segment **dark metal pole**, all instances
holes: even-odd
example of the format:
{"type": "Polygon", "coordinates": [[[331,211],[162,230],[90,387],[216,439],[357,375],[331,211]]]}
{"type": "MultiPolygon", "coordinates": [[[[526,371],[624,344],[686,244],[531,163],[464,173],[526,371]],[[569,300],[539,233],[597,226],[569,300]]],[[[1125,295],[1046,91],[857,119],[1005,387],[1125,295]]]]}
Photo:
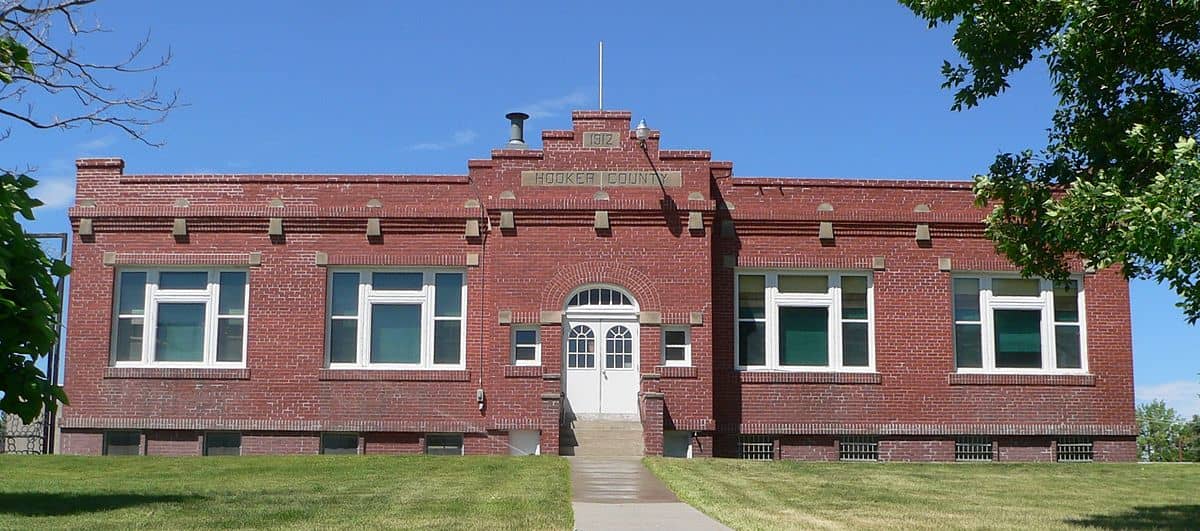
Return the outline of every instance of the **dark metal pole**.
{"type": "MultiPolygon", "coordinates": [[[[57,338],[47,356],[47,380],[54,385],[60,385],[59,365],[60,361],[60,349],[63,326],[62,321],[63,309],[66,303],[65,298],[65,277],[59,277],[56,281],[56,287],[60,302],[59,312],[55,317],[57,324],[57,338]]],[[[43,415],[42,446],[42,454],[50,454],[54,452],[56,418],[57,414],[53,411],[44,411],[43,415]]],[[[48,239],[57,239],[60,243],[58,259],[65,260],[67,255],[68,235],[64,233],[33,233],[29,235],[37,240],[48,239]]]]}

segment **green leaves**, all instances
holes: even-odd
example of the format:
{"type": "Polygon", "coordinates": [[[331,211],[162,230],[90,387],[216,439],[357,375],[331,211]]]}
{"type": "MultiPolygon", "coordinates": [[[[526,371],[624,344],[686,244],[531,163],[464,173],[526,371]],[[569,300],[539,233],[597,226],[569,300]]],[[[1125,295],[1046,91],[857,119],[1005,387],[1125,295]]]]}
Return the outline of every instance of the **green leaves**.
{"type": "Polygon", "coordinates": [[[12,73],[15,71],[22,71],[33,75],[34,69],[27,49],[9,36],[0,36],[0,82],[7,83],[12,82],[12,73]]]}
{"type": "Polygon", "coordinates": [[[1000,154],[985,175],[975,177],[977,204],[994,206],[987,219],[987,234],[1001,251],[1026,274],[1059,279],[1068,272],[1067,262],[1076,257],[1097,265],[1122,264],[1125,275],[1168,283],[1181,297],[1180,306],[1191,323],[1200,319],[1200,168],[1195,140],[1200,134],[1200,8],[1195,1],[1099,2],[1088,0],[1016,0],[1001,2],[976,2],[965,0],[900,0],[931,25],[957,23],[953,42],[963,58],[963,64],[942,63],[943,88],[954,90],[952,110],[968,109],[1008,89],[1008,78],[1037,57],[1046,62],[1059,105],[1051,118],[1047,147],[1038,153],[1000,154]]]}
{"type": "Polygon", "coordinates": [[[36,365],[38,358],[45,356],[55,347],[59,335],[61,302],[54,277],[68,274],[70,269],[63,261],[46,256],[38,241],[26,234],[16,218],[17,213],[32,220],[32,209],[41,204],[27,193],[38,181],[23,175],[2,174],[0,178],[0,394],[0,410],[15,413],[26,422],[32,421],[43,409],[55,410],[60,402],[68,403],[62,388],[51,383],[36,365]]]}

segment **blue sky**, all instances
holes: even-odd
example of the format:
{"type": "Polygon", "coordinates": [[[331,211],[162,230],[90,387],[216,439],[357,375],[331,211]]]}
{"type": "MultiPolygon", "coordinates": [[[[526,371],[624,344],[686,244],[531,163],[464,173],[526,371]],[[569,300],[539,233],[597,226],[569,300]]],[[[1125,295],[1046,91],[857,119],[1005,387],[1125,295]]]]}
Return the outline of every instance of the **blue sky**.
{"type": "MultiPolygon", "coordinates": [[[[267,1],[152,2],[107,0],[88,11],[111,31],[82,46],[91,57],[119,58],[135,40],[152,31],[152,51],[175,53],[171,66],[158,74],[160,86],[179,89],[187,105],[149,133],[167,145],[152,149],[106,129],[39,132],[14,126],[12,138],[0,144],[1,166],[34,165],[45,205],[30,228],[42,231],[67,231],[65,208],[73,202],[73,159],[85,156],[122,156],[129,172],[414,172],[465,173],[467,158],[482,158],[507,139],[506,111],[524,110],[534,115],[529,124],[535,144],[540,130],[570,128],[569,110],[596,108],[597,41],[605,40],[605,108],[630,110],[662,133],[665,148],[711,148],[715,158],[734,161],[737,176],[784,176],[963,179],[984,170],[997,152],[1042,146],[1054,102],[1043,68],[1035,66],[1016,76],[1007,95],[963,114],[949,111],[951,95],[940,88],[941,60],[955,58],[948,29],[932,30],[898,4],[881,1],[760,2],[362,2],[346,9],[327,2],[267,1]]],[[[1148,281],[1132,282],[1136,386],[1139,399],[1163,398],[1183,413],[1200,413],[1200,329],[1185,324],[1173,293],[1148,281]]]]}

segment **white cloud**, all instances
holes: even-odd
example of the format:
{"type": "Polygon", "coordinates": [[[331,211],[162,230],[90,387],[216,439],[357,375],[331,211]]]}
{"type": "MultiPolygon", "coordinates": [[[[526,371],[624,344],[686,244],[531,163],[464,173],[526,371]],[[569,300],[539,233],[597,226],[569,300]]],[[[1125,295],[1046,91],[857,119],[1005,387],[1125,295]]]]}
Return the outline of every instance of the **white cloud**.
{"type": "Polygon", "coordinates": [[[75,186],[73,178],[42,178],[29,194],[35,198],[40,200],[45,204],[40,208],[57,209],[72,205],[74,200],[75,186]]]}
{"type": "Polygon", "coordinates": [[[583,89],[576,89],[576,90],[564,96],[540,100],[526,105],[516,107],[516,109],[527,113],[532,118],[543,118],[555,116],[566,110],[588,103],[589,99],[586,93],[583,89]]]}
{"type": "Polygon", "coordinates": [[[1156,399],[1164,401],[1168,406],[1174,409],[1182,416],[1189,418],[1193,415],[1200,415],[1200,382],[1193,380],[1180,380],[1137,387],[1134,392],[1137,402],[1149,402],[1156,399]]]}
{"type": "Polygon", "coordinates": [[[84,152],[92,152],[108,148],[117,142],[114,136],[106,135],[106,136],[100,137],[77,144],[77,149],[84,152]]]}
{"type": "Polygon", "coordinates": [[[463,130],[454,132],[450,140],[439,142],[426,142],[414,144],[408,147],[409,150],[422,151],[430,151],[443,150],[460,146],[468,145],[474,142],[478,136],[476,132],[472,130],[463,130]]]}

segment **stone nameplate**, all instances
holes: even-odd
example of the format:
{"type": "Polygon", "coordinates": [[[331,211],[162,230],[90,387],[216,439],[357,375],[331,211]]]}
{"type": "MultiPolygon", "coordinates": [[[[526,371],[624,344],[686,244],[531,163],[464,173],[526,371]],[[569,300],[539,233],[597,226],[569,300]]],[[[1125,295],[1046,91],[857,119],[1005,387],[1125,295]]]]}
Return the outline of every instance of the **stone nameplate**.
{"type": "Polygon", "coordinates": [[[681,171],[660,171],[657,176],[654,171],[634,170],[566,170],[558,171],[536,170],[521,171],[521,186],[566,186],[589,187],[660,187],[659,177],[661,176],[661,185],[667,187],[680,187],[682,183],[681,171]]]}
{"type": "Polygon", "coordinates": [[[616,132],[588,131],[583,133],[583,147],[588,148],[616,148],[620,147],[620,133],[616,132]]]}

